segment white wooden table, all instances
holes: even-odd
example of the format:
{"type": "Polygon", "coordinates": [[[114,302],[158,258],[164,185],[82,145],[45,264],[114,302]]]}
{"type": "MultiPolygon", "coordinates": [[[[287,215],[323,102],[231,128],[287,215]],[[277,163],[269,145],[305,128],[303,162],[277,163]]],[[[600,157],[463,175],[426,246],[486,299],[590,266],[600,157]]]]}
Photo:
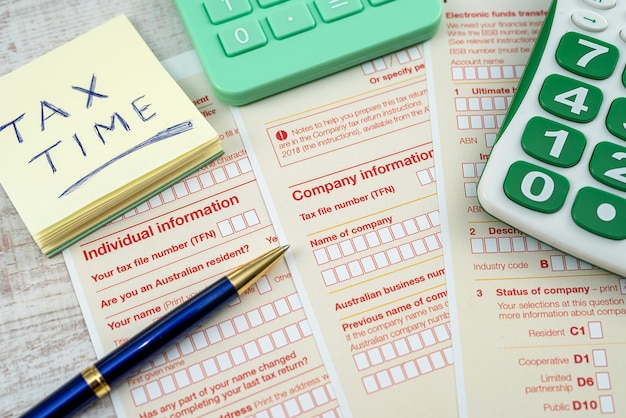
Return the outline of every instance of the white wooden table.
{"type": "MultiPolygon", "coordinates": [[[[48,259],[44,256],[32,239],[4,191],[0,189],[0,417],[14,417],[19,415],[96,359],[94,351],[62,255],[48,259]]],[[[172,0],[59,0],[55,1],[27,0],[0,0],[0,76],[9,72],[119,14],[126,14],[159,59],[165,59],[191,49],[191,44],[185,32],[172,0]]],[[[115,417],[111,402],[108,397],[86,408],[81,417],[115,417]]]]}

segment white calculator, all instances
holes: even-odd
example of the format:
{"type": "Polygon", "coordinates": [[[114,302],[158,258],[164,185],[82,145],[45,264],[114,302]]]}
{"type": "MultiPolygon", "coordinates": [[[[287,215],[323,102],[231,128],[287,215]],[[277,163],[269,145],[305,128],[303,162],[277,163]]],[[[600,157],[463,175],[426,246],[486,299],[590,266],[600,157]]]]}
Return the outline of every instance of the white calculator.
{"type": "Polygon", "coordinates": [[[553,0],[540,34],[478,185],[478,199],[488,213],[508,224],[562,251],[616,274],[626,276],[626,0],[553,0]]]}

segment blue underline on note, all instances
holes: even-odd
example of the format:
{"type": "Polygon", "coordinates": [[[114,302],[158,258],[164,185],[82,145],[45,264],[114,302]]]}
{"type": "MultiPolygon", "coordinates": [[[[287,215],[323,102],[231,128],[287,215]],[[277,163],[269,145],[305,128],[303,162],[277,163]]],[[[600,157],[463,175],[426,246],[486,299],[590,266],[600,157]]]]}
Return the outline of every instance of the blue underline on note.
{"type": "Polygon", "coordinates": [[[152,137],[142,142],[113,158],[88,174],[72,185],[57,197],[61,198],[70,194],[103,170],[125,157],[146,147],[162,141],[166,140],[193,129],[193,125],[192,121],[187,121],[172,126],[159,132],[152,137]]]}

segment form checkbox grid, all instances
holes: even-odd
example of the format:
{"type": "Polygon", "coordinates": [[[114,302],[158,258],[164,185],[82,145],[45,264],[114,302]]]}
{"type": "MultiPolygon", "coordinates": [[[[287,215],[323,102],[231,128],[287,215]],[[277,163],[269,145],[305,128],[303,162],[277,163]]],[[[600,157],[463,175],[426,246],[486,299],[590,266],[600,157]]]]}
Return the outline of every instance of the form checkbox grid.
{"type": "Polygon", "coordinates": [[[139,214],[175,201],[202,190],[210,188],[225,181],[233,179],[253,171],[249,158],[245,157],[222,166],[213,168],[205,167],[200,169],[196,174],[186,178],[156,195],[142,204],[124,214],[113,222],[115,222],[132,217],[139,214]]]}

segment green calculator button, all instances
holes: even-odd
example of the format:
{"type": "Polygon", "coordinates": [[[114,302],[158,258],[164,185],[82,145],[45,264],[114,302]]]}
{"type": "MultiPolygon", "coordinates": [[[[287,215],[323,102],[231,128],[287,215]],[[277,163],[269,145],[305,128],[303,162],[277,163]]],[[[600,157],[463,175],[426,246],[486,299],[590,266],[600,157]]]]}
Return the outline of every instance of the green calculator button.
{"type": "Polygon", "coordinates": [[[599,181],[609,186],[622,191],[626,191],[626,148],[610,142],[601,142],[595,148],[592,156],[589,162],[589,169],[593,177],[599,181]]]}
{"type": "Polygon", "coordinates": [[[513,201],[529,209],[544,213],[553,213],[562,208],[569,189],[569,183],[566,178],[558,174],[524,161],[517,161],[511,165],[505,178],[503,186],[505,194],[513,201]]]}
{"type": "Polygon", "coordinates": [[[592,121],[598,114],[603,99],[603,95],[600,89],[583,82],[560,75],[556,74],[552,74],[546,78],[539,94],[539,101],[542,107],[547,111],[552,114],[570,121],[583,123],[592,121]]]}
{"type": "Polygon", "coordinates": [[[607,115],[606,122],[607,129],[614,135],[622,140],[626,140],[626,98],[619,98],[614,100],[611,106],[607,115]]]}
{"type": "Polygon", "coordinates": [[[374,6],[376,6],[394,1],[395,0],[369,0],[369,3],[373,5],[374,6]]]}
{"type": "Polygon", "coordinates": [[[579,191],[574,201],[572,208],[572,217],[576,224],[588,231],[603,237],[616,240],[622,240],[626,238],[626,200],[622,198],[604,191],[589,187],[585,187],[579,191]]]}
{"type": "Polygon", "coordinates": [[[252,50],[261,47],[267,43],[267,38],[258,21],[252,19],[237,21],[237,24],[223,29],[218,32],[218,37],[227,56],[235,56],[252,50]]]}
{"type": "Polygon", "coordinates": [[[338,20],[362,11],[363,9],[363,5],[360,0],[315,0],[315,4],[323,20],[328,23],[338,20]]]}
{"type": "Polygon", "coordinates": [[[586,140],[583,133],[570,127],[551,120],[540,117],[534,117],[528,122],[522,135],[521,144],[526,153],[535,158],[546,163],[560,167],[571,167],[575,165],[580,161],[586,144],[586,140]]]}
{"type": "Polygon", "coordinates": [[[252,8],[248,0],[205,0],[203,4],[209,18],[213,24],[219,24],[247,14],[251,12],[252,8]]]}
{"type": "Polygon", "coordinates": [[[268,15],[267,20],[274,35],[277,39],[283,39],[300,33],[306,31],[315,27],[315,22],[306,4],[296,4],[288,5],[268,15]]]}
{"type": "Polygon", "coordinates": [[[608,78],[613,72],[616,66],[619,56],[618,49],[613,45],[585,35],[575,32],[568,32],[562,38],[556,52],[556,58],[558,63],[565,69],[581,76],[598,80],[608,78]]]}

